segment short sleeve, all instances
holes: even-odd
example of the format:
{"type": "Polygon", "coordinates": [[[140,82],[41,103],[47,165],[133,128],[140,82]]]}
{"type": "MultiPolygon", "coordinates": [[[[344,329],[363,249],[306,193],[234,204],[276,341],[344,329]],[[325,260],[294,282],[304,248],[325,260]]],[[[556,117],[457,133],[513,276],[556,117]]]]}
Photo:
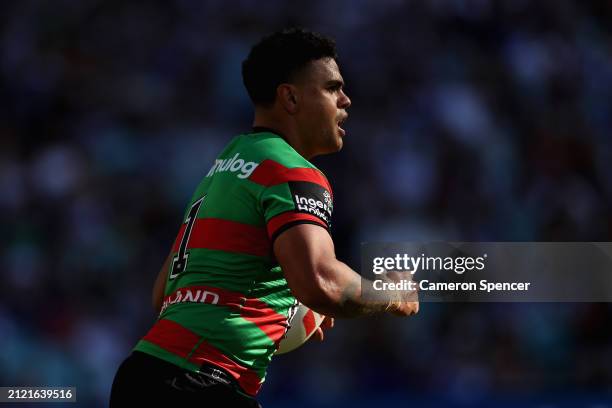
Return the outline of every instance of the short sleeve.
{"type": "Polygon", "coordinates": [[[272,242],[282,232],[295,225],[308,223],[318,225],[329,231],[331,227],[331,218],[333,210],[333,197],[331,189],[327,180],[319,170],[307,168],[289,169],[282,174],[276,176],[276,182],[272,183],[266,187],[261,196],[261,205],[265,218],[268,236],[272,242]]]}

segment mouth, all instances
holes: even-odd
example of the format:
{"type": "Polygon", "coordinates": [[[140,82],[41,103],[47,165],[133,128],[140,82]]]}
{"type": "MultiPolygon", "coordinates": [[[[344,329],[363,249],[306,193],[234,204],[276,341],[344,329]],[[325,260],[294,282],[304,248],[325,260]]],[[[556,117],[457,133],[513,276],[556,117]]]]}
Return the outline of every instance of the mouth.
{"type": "Polygon", "coordinates": [[[345,136],[346,132],[345,131],[342,127],[342,126],[347,119],[348,117],[348,115],[346,115],[338,121],[338,128],[340,132],[341,137],[345,136]]]}

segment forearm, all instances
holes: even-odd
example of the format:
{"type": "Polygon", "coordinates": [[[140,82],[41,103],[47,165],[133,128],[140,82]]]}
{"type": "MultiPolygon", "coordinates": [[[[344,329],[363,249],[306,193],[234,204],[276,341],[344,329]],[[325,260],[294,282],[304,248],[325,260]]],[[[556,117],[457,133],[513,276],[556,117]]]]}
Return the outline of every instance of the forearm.
{"type": "Polygon", "coordinates": [[[363,278],[344,263],[336,260],[319,267],[319,284],[316,291],[309,300],[311,304],[305,304],[317,311],[329,316],[346,318],[364,316],[395,311],[402,300],[401,295],[394,291],[386,291],[374,294],[370,293],[372,287],[371,282],[363,278]]]}
{"type": "Polygon", "coordinates": [[[291,228],[278,237],[274,245],[274,252],[294,296],[305,305],[320,313],[334,317],[353,317],[388,312],[399,315],[410,315],[418,312],[418,303],[412,300],[409,294],[398,291],[374,291],[371,282],[364,279],[347,265],[337,260],[330,235],[321,227],[305,224],[291,228]]]}

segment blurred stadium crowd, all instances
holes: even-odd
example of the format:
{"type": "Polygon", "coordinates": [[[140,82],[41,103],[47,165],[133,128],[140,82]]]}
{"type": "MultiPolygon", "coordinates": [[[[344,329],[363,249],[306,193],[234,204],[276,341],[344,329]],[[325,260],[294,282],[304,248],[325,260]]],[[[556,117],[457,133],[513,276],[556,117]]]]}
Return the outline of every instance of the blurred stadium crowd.
{"type": "MultiPolygon", "coordinates": [[[[188,198],[225,143],[234,135],[250,129],[252,109],[240,78],[240,65],[251,45],[266,33],[296,23],[336,38],[348,95],[353,99],[343,152],[314,162],[327,173],[335,190],[334,235],[340,257],[359,270],[359,242],[387,240],[530,241],[611,241],[612,229],[612,3],[607,1],[445,0],[417,1],[320,1],[296,3],[277,1],[218,1],[130,2],[93,0],[48,2],[25,0],[0,4],[0,97],[0,220],[2,227],[0,305],[0,385],[75,385],[79,401],[89,406],[104,406],[116,367],[155,318],[149,300],[153,280],[174,239],[188,198]]],[[[273,361],[261,398],[270,408],[281,401],[302,401],[307,406],[343,403],[352,406],[387,393],[390,402],[411,401],[418,395],[440,397],[440,404],[472,404],[510,394],[529,398],[557,393],[612,397],[612,308],[606,304],[543,305],[477,304],[427,304],[417,319],[403,320],[382,318],[340,322],[325,342],[273,361]]]]}

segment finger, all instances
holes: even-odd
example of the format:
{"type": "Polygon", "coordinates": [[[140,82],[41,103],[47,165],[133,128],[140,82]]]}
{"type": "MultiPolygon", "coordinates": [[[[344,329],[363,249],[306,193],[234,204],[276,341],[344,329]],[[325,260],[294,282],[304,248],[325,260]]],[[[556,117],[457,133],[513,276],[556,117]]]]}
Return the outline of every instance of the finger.
{"type": "Polygon", "coordinates": [[[321,324],[321,328],[325,329],[329,329],[334,327],[335,322],[334,318],[330,317],[325,317],[325,318],[321,324]]]}
{"type": "Polygon", "coordinates": [[[412,302],[412,305],[411,310],[409,315],[412,316],[416,315],[418,313],[419,309],[419,303],[417,302],[412,302]]]}
{"type": "Polygon", "coordinates": [[[323,341],[324,339],[324,332],[320,327],[318,328],[317,328],[313,334],[313,337],[317,339],[319,341],[323,341]]]}

